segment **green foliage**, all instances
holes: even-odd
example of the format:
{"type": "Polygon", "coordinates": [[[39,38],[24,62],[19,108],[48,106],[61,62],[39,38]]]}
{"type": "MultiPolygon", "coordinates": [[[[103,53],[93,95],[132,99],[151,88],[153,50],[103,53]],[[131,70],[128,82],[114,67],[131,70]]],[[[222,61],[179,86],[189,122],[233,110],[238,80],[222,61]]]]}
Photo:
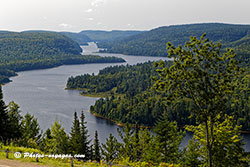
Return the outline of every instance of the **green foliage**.
{"type": "Polygon", "coordinates": [[[94,149],[93,160],[97,160],[95,161],[100,162],[101,158],[101,150],[100,143],[98,138],[98,134],[96,130],[95,132],[94,147],[94,149]]]}
{"type": "Polygon", "coordinates": [[[86,123],[88,122],[85,122],[85,116],[83,110],[81,113],[80,121],[81,119],[80,124],[80,131],[81,141],[80,139],[81,145],[81,150],[80,148],[79,153],[83,154],[84,156],[85,154],[86,159],[91,159],[92,155],[91,156],[92,152],[90,150],[90,145],[89,147],[91,140],[89,140],[89,137],[87,128],[86,123]]]}
{"type": "Polygon", "coordinates": [[[215,141],[213,130],[215,128],[215,124],[219,121],[216,116],[219,114],[225,114],[227,110],[227,103],[230,99],[230,97],[234,97],[234,91],[236,87],[235,82],[236,79],[240,73],[241,69],[237,66],[237,62],[234,60],[235,54],[232,49],[227,49],[227,52],[221,56],[220,51],[221,47],[220,43],[215,44],[205,39],[205,34],[201,36],[200,40],[195,37],[191,37],[191,40],[185,44],[185,49],[180,46],[176,48],[170,43],[167,44],[168,53],[170,58],[173,58],[173,65],[170,67],[164,67],[164,62],[157,64],[163,68],[158,71],[160,78],[154,85],[157,90],[162,91],[167,94],[165,100],[169,103],[174,100],[186,98],[191,100],[195,106],[192,111],[196,116],[197,121],[205,125],[207,155],[208,159],[207,163],[209,167],[213,166],[212,152],[215,146],[215,141]]]}
{"type": "Polygon", "coordinates": [[[46,151],[50,153],[57,154],[68,154],[69,148],[69,138],[64,129],[58,121],[56,120],[52,126],[51,127],[51,136],[49,137],[47,137],[47,142],[46,151]]]}
{"type": "MultiPolygon", "coordinates": [[[[249,166],[249,155],[245,151],[243,147],[243,140],[240,134],[240,126],[235,126],[232,116],[225,115],[225,119],[218,115],[216,120],[225,120],[220,123],[220,121],[215,122],[212,131],[214,140],[211,135],[209,138],[211,143],[213,141],[212,156],[213,161],[213,165],[217,167],[229,167],[238,166],[240,167],[245,166],[249,166]]],[[[193,140],[189,142],[188,151],[186,155],[186,165],[191,164],[187,162],[189,157],[189,161],[198,164],[201,162],[206,163],[208,159],[207,153],[208,149],[206,146],[207,144],[206,127],[204,123],[197,126],[187,126],[187,130],[194,133],[194,137],[195,143],[193,140]]],[[[209,122],[209,125],[213,123],[209,122]]],[[[212,126],[207,126],[210,128],[212,126]]]]}
{"type": "Polygon", "coordinates": [[[102,154],[104,158],[106,161],[107,162],[111,162],[119,158],[119,153],[120,147],[120,143],[118,143],[117,139],[111,134],[110,134],[108,139],[106,139],[106,143],[104,144],[102,144],[102,154]]]}
{"type": "Polygon", "coordinates": [[[8,127],[9,133],[8,138],[13,139],[20,139],[22,136],[22,126],[21,122],[22,120],[22,116],[20,114],[21,110],[20,112],[19,107],[14,101],[11,101],[8,106],[8,112],[9,122],[8,127]]]}
{"type": "Polygon", "coordinates": [[[23,117],[23,118],[21,122],[21,126],[22,128],[21,133],[22,131],[21,145],[24,146],[33,148],[37,148],[37,143],[40,137],[39,133],[40,129],[40,127],[36,118],[28,113],[23,117]]]}
{"type": "Polygon", "coordinates": [[[81,149],[82,144],[80,127],[80,123],[77,116],[77,115],[76,111],[74,114],[74,118],[73,125],[71,129],[70,136],[70,148],[73,154],[79,154],[81,149]]]}
{"type": "Polygon", "coordinates": [[[135,66],[128,65],[124,66],[116,66],[108,67],[104,69],[100,70],[98,75],[94,75],[86,74],[74,77],[70,77],[67,82],[67,88],[76,89],[83,89],[83,93],[101,93],[105,92],[117,94],[125,94],[131,97],[138,93],[149,89],[152,85],[151,81],[151,77],[156,75],[155,69],[152,66],[152,62],[142,64],[138,64],[135,66]]]}
{"type": "Polygon", "coordinates": [[[7,111],[6,106],[3,100],[2,88],[0,84],[0,140],[1,140],[5,141],[8,137],[8,115],[7,111]]]}
{"type": "Polygon", "coordinates": [[[154,128],[154,132],[156,133],[156,141],[159,146],[158,147],[159,150],[158,151],[160,154],[160,162],[177,163],[181,156],[181,154],[179,150],[179,146],[184,136],[184,133],[180,131],[178,131],[178,128],[176,122],[171,122],[169,121],[166,113],[164,113],[162,117],[157,122],[154,128]]]}
{"type": "Polygon", "coordinates": [[[68,37],[76,42],[80,45],[84,45],[88,42],[91,42],[91,39],[87,36],[81,33],[64,32],[61,32],[59,33],[68,37]]]}

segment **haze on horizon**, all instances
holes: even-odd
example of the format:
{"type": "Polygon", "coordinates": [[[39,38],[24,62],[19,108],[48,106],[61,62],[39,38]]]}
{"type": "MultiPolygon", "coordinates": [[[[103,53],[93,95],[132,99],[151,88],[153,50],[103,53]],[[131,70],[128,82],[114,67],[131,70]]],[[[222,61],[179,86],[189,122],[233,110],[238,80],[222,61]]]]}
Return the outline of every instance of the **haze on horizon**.
{"type": "Polygon", "coordinates": [[[164,0],[1,0],[0,7],[0,30],[18,31],[31,30],[44,30],[65,31],[78,32],[84,30],[147,30],[162,26],[181,24],[216,22],[239,24],[250,24],[250,12],[249,8],[250,4],[250,0],[164,0]]]}

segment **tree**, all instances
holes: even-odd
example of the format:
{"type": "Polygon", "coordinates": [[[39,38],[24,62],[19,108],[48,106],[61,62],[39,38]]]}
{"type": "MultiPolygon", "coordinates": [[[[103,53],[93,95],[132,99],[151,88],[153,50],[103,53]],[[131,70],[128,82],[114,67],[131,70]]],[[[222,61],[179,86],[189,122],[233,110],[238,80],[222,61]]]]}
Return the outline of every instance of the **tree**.
{"type": "Polygon", "coordinates": [[[9,138],[14,139],[20,139],[22,135],[22,131],[21,124],[22,116],[20,114],[21,110],[20,112],[19,107],[14,101],[11,101],[8,106],[8,111],[9,123],[8,127],[9,133],[9,138]]]}
{"type": "Polygon", "coordinates": [[[160,77],[153,86],[158,90],[167,93],[166,101],[169,103],[174,100],[181,99],[188,99],[192,101],[195,106],[192,111],[196,116],[198,122],[204,124],[206,130],[205,133],[206,133],[208,164],[209,167],[213,167],[212,153],[214,142],[214,137],[213,130],[217,115],[222,114],[226,112],[226,103],[231,96],[233,96],[233,91],[236,86],[234,80],[240,72],[240,68],[237,66],[237,62],[234,58],[235,54],[232,49],[229,49],[221,56],[220,52],[221,46],[220,42],[215,44],[207,39],[205,39],[205,34],[201,36],[200,40],[192,36],[190,41],[185,43],[185,47],[179,46],[176,48],[169,42],[167,46],[169,57],[173,59],[173,65],[169,68],[164,66],[164,62],[157,63],[157,66],[162,68],[158,70],[160,77]]]}
{"type": "Polygon", "coordinates": [[[92,158],[98,162],[100,162],[101,158],[101,152],[100,154],[101,149],[100,151],[100,145],[98,137],[98,134],[96,130],[95,132],[94,147],[94,156],[93,154],[94,157],[92,158]]]}
{"type": "MultiPolygon", "coordinates": [[[[240,130],[241,126],[235,126],[235,122],[232,116],[225,115],[222,122],[219,121],[215,122],[213,130],[214,138],[214,146],[212,152],[213,165],[217,167],[248,167],[250,162],[248,153],[246,153],[243,147],[244,143],[243,144],[243,139],[240,135],[240,130]]],[[[206,162],[208,158],[206,155],[207,149],[206,144],[207,146],[206,135],[206,128],[203,123],[198,126],[187,126],[186,130],[193,132],[193,139],[197,143],[189,143],[189,148],[193,155],[193,162],[205,161],[206,162]],[[194,152],[200,154],[194,157],[194,152]],[[194,146],[191,145],[196,145],[194,146]]],[[[219,114],[216,119],[221,120],[222,118],[219,114]]]]}
{"type": "Polygon", "coordinates": [[[9,120],[7,111],[6,107],[7,108],[3,100],[2,88],[0,84],[0,140],[6,141],[7,138],[8,140],[8,126],[9,120]]]}
{"type": "Polygon", "coordinates": [[[51,130],[48,128],[42,136],[41,143],[40,141],[39,148],[44,152],[49,152],[49,149],[50,141],[52,138],[51,134],[51,130]]]}
{"type": "Polygon", "coordinates": [[[120,146],[120,142],[119,144],[117,140],[110,132],[109,138],[107,140],[106,138],[106,143],[104,144],[102,144],[102,154],[104,157],[106,161],[107,162],[111,162],[115,160],[116,159],[118,159],[119,155],[120,146]]]}
{"type": "Polygon", "coordinates": [[[76,111],[74,114],[74,118],[73,125],[71,129],[70,136],[70,149],[73,154],[79,154],[81,153],[82,145],[83,144],[82,141],[80,129],[80,123],[77,116],[77,115],[76,111]]]}
{"type": "Polygon", "coordinates": [[[177,124],[176,122],[170,122],[166,113],[164,113],[162,117],[158,120],[153,130],[156,134],[156,142],[159,146],[158,147],[158,152],[160,152],[160,158],[161,162],[173,163],[177,163],[180,158],[181,153],[180,155],[179,148],[180,144],[184,136],[184,133],[180,131],[179,133],[178,129],[177,124]]]}
{"type": "Polygon", "coordinates": [[[48,147],[48,152],[55,154],[66,154],[68,153],[69,139],[68,135],[66,133],[60,123],[56,120],[52,126],[51,127],[51,136],[50,140],[48,137],[48,144],[47,149],[48,147]]]}
{"type": "Polygon", "coordinates": [[[37,141],[38,141],[40,137],[39,133],[40,129],[40,127],[36,118],[28,113],[27,113],[22,120],[21,124],[22,132],[22,136],[21,145],[25,146],[30,147],[36,148],[37,146],[37,141]]]}
{"type": "Polygon", "coordinates": [[[139,132],[139,144],[141,152],[141,161],[150,162],[158,163],[162,160],[160,160],[161,154],[159,151],[159,144],[157,144],[157,143],[154,136],[148,129],[144,129],[139,132]]]}
{"type": "Polygon", "coordinates": [[[90,150],[90,145],[89,147],[91,140],[88,139],[89,137],[87,128],[86,123],[88,122],[85,122],[85,116],[83,110],[81,113],[80,121],[81,119],[80,124],[80,133],[81,143],[81,147],[79,151],[79,153],[83,154],[84,156],[85,154],[86,159],[91,159],[91,154],[92,154],[90,150]]]}
{"type": "Polygon", "coordinates": [[[117,128],[118,132],[118,133],[121,138],[123,142],[122,146],[121,147],[121,152],[120,152],[123,157],[125,158],[129,158],[129,160],[133,159],[133,155],[131,155],[131,152],[135,152],[132,150],[134,149],[133,144],[133,138],[134,130],[132,130],[130,126],[128,125],[130,124],[126,124],[124,128],[123,127],[123,131],[121,131],[118,129],[117,128]]]}

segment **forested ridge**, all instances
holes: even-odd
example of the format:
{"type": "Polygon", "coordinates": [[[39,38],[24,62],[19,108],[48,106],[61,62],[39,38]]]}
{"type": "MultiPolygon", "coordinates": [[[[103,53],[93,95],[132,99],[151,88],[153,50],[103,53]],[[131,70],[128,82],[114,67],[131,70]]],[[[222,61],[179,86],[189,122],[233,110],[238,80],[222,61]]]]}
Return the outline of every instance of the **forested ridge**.
{"type": "Polygon", "coordinates": [[[160,27],[155,29],[118,40],[113,41],[109,42],[101,42],[97,44],[101,48],[107,48],[106,52],[127,54],[128,55],[156,56],[167,56],[166,47],[166,43],[171,42],[174,46],[182,45],[188,40],[190,36],[200,36],[204,33],[206,33],[209,39],[215,42],[221,42],[224,48],[228,47],[232,48],[233,47],[238,54],[238,56],[246,57],[247,55],[249,58],[249,51],[250,25],[223,24],[221,23],[204,23],[200,24],[178,25],[160,27]]]}
{"type": "Polygon", "coordinates": [[[77,64],[92,63],[115,62],[121,62],[125,61],[119,58],[110,57],[88,56],[84,56],[80,54],[82,50],[78,44],[69,38],[65,36],[58,33],[52,32],[40,32],[42,31],[34,32],[20,32],[22,33],[2,31],[0,34],[0,83],[4,83],[9,81],[8,77],[15,75],[15,72],[20,71],[53,67],[65,64],[77,64]]]}

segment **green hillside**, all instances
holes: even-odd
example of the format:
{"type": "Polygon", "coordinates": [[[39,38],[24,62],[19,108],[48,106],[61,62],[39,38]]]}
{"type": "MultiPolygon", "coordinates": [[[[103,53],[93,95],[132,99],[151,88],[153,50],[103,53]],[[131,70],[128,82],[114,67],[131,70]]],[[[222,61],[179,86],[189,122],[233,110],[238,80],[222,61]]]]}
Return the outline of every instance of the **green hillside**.
{"type": "Polygon", "coordinates": [[[66,36],[70,38],[76,42],[80,45],[85,45],[88,43],[86,42],[91,42],[91,40],[88,36],[81,33],[64,32],[60,32],[61,34],[66,36]]]}
{"type": "Polygon", "coordinates": [[[116,30],[108,31],[92,30],[87,30],[79,33],[79,34],[83,34],[88,36],[92,41],[97,42],[106,42],[121,39],[138,34],[142,33],[144,31],[120,31],[116,30]]]}
{"type": "Polygon", "coordinates": [[[159,56],[166,56],[166,43],[170,42],[175,46],[184,44],[185,41],[189,40],[189,36],[195,36],[199,37],[204,33],[206,33],[208,38],[213,41],[222,43],[224,47],[231,46],[237,48],[237,51],[244,50],[244,52],[239,52],[242,54],[246,54],[245,49],[249,47],[249,42],[246,44],[244,44],[250,36],[250,25],[235,25],[231,24],[211,23],[206,23],[202,24],[179,25],[160,27],[147,32],[128,37],[125,39],[119,40],[112,42],[104,42],[99,44],[99,47],[103,48],[107,48],[107,52],[128,54],[129,55],[159,56]]]}
{"type": "Polygon", "coordinates": [[[15,72],[20,71],[53,67],[65,64],[81,64],[85,63],[118,62],[124,61],[125,60],[114,58],[105,58],[97,56],[86,56],[80,55],[82,50],[78,44],[78,43],[67,37],[58,33],[52,32],[40,32],[42,31],[35,32],[35,31],[16,33],[18,32],[10,32],[2,31],[0,34],[0,83],[10,82],[9,81],[8,77],[15,75],[15,72]]]}

